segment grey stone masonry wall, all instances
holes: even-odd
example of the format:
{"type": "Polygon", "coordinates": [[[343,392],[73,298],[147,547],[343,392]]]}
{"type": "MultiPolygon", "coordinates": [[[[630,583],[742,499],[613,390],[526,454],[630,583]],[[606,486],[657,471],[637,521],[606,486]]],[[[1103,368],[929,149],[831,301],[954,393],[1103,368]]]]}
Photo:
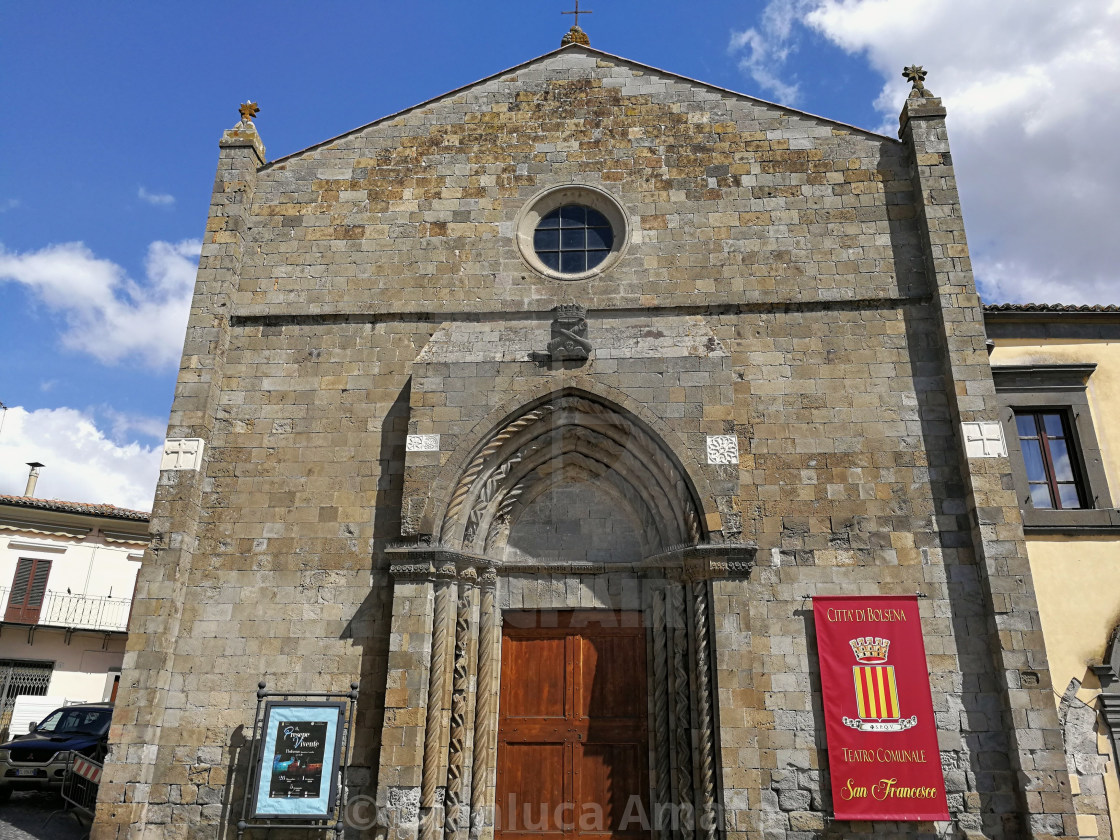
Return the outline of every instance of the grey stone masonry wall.
{"type": "MultiPolygon", "coordinates": [[[[943,357],[948,376],[950,417],[957,432],[956,455],[961,466],[967,515],[992,623],[996,671],[1005,704],[1000,716],[1007,744],[994,744],[988,767],[1000,767],[1005,750],[1011,761],[1002,779],[993,775],[993,784],[1023,798],[1028,822],[1017,829],[1032,837],[1077,835],[1068,774],[1059,751],[1063,749],[1062,732],[1052,698],[1051,681],[1018,505],[1010,477],[1011,467],[1007,457],[968,457],[961,430],[964,423],[999,422],[999,405],[987,353],[982,311],[974,283],[941,100],[928,95],[911,95],[902,111],[900,135],[913,152],[913,177],[926,263],[945,347],[943,357]]],[[[998,828],[988,816],[985,829],[992,833],[998,828]]]]}
{"type": "Polygon", "coordinates": [[[912,185],[899,142],[642,68],[590,51],[570,48],[263,167],[235,309],[240,317],[510,311],[542,312],[573,299],[589,308],[854,300],[911,294],[921,287],[922,263],[913,222],[912,185]],[[514,236],[519,211],[541,190],[575,182],[607,189],[627,211],[630,241],[614,269],[573,285],[532,272],[521,258],[514,236]]]}
{"type": "Polygon", "coordinates": [[[901,142],[572,45],[270,164],[251,124],[225,134],[169,434],[206,441],[202,470],[163,473],[153,515],[153,544],[141,573],[94,839],[233,840],[245,788],[258,680],[278,691],[361,691],[344,800],[362,794],[379,808],[376,823],[351,824],[347,838],[494,840],[502,613],[521,610],[641,610],[649,648],[651,800],[721,815],[699,827],[654,832],[655,840],[734,840],[851,836],[1037,838],[1072,834],[1076,821],[1007,458],[968,458],[961,423],[996,420],[996,406],[940,105],[929,97],[908,103],[901,142]],[[852,824],[834,822],[810,597],[918,593],[951,822],[852,824]],[[619,245],[604,270],[567,280],[536,268],[517,245],[538,201],[561,187],[612,207],[619,245]],[[580,322],[579,354],[558,357],[551,349],[557,308],[580,322]]]}
{"type": "MultiPolygon", "coordinates": [[[[118,745],[107,759],[100,789],[102,825],[94,832],[97,837],[116,837],[121,827],[180,823],[182,832],[187,824],[217,817],[222,810],[221,793],[228,780],[222,744],[211,743],[202,729],[191,730],[183,725],[182,671],[177,667],[175,644],[185,621],[190,628],[189,577],[203,526],[204,471],[162,471],[151,519],[151,542],[138,576],[130,620],[128,641],[110,739],[118,745]],[[181,734],[173,740],[162,735],[170,730],[181,734]]],[[[230,293],[237,283],[244,251],[243,242],[258,169],[265,159],[265,149],[251,123],[243,123],[224,134],[170,423],[167,437],[200,438],[208,442],[217,423],[222,370],[229,343],[230,293]]],[[[220,690],[208,696],[207,705],[215,711],[228,711],[220,690]]]]}

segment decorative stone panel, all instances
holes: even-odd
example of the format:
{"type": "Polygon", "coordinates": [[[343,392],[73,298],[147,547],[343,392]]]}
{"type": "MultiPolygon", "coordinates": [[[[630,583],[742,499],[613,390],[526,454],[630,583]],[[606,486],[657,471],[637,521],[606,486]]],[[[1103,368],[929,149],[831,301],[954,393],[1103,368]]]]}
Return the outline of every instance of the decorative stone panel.
{"type": "Polygon", "coordinates": [[[439,451],[440,445],[440,435],[436,434],[411,434],[406,437],[406,452],[434,452],[439,451]]]}
{"type": "Polygon", "coordinates": [[[159,470],[200,470],[202,463],[206,441],[200,438],[168,438],[165,442],[159,470]]]}
{"type": "Polygon", "coordinates": [[[998,458],[1007,456],[1007,447],[1002,425],[998,422],[962,422],[962,432],[965,443],[968,458],[998,458]]]}
{"type": "Polygon", "coordinates": [[[739,460],[739,451],[738,440],[735,435],[708,435],[706,441],[707,464],[737,464],[739,460]]]}

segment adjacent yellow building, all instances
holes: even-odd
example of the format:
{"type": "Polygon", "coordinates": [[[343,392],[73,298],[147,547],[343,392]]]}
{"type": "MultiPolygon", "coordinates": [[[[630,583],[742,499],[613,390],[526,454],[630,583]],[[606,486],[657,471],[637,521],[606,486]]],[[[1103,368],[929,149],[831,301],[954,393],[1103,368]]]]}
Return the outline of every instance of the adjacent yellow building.
{"type": "Polygon", "coordinates": [[[1120,492],[1120,321],[1120,306],[1049,306],[1025,304],[985,307],[985,321],[992,346],[991,359],[1018,496],[1059,715],[1065,736],[1067,758],[1082,838],[1100,836],[1107,824],[1094,815],[1110,814],[1112,826],[1120,815],[1120,783],[1115,760],[1120,737],[1120,645],[1114,645],[1120,618],[1120,512],[1115,508],[1120,492]]]}

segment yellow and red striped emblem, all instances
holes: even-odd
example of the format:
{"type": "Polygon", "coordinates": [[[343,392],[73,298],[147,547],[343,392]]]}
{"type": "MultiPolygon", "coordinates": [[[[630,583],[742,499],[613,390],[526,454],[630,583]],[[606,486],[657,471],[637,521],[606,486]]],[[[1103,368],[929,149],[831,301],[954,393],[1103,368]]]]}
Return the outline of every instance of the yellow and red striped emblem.
{"type": "Polygon", "coordinates": [[[875,665],[877,666],[854,666],[853,671],[859,718],[864,719],[897,719],[901,717],[899,706],[894,666],[875,665]]]}

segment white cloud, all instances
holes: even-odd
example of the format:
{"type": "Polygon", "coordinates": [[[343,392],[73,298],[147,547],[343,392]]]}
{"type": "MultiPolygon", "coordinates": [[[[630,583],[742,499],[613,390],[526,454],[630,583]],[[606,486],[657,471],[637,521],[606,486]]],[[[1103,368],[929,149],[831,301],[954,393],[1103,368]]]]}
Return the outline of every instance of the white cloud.
{"type": "Polygon", "coordinates": [[[124,443],[133,433],[163,442],[167,427],[167,417],[156,417],[119,411],[111,406],[103,404],[93,410],[96,417],[105,419],[110,425],[111,437],[115,442],[124,443]]]}
{"type": "Polygon", "coordinates": [[[146,279],[140,283],[129,278],[122,267],[111,261],[97,257],[81,242],[52,245],[35,252],[15,253],[0,248],[0,281],[15,281],[28,287],[47,307],[61,315],[65,326],[61,339],[66,346],[92,355],[104,363],[113,363],[129,357],[138,358],[151,367],[169,367],[179,362],[201,244],[198,240],[186,240],[178,243],[152,242],[145,261],[146,279]]]}
{"type": "Polygon", "coordinates": [[[133,509],[150,510],[158,477],[162,444],[147,447],[135,442],[115,443],[99,428],[91,416],[72,408],[27,410],[17,406],[0,413],[4,423],[0,429],[0,493],[19,496],[25,488],[28,470],[25,462],[38,461],[44,464],[35,493],[36,497],[88,503],[107,503],[133,509]]]}
{"type": "Polygon", "coordinates": [[[145,187],[141,185],[138,190],[138,198],[150,204],[157,206],[169,206],[174,204],[176,200],[173,195],[165,193],[151,193],[145,187]]]}
{"type": "Polygon", "coordinates": [[[771,0],[764,9],[758,25],[739,32],[732,32],[730,46],[731,52],[746,51],[739,63],[740,68],[751,75],[755,82],[781,102],[790,105],[796,104],[800,95],[798,82],[784,80],[777,71],[797,46],[793,25],[816,4],[811,0],[771,0]]]}
{"type": "Polygon", "coordinates": [[[1057,5],[1043,0],[926,0],[922,4],[882,0],[771,0],[759,24],[776,40],[765,48],[777,61],[767,70],[782,84],[785,45],[796,43],[797,25],[812,28],[848,52],[862,55],[885,80],[874,104],[883,116],[882,130],[893,134],[907,87],[900,74],[903,66],[919,62],[929,71],[927,86],[945,102],[954,158],[978,284],[989,301],[1120,302],[1116,265],[1120,265],[1120,238],[1114,234],[1112,198],[1120,189],[1120,168],[1111,165],[1113,138],[1120,129],[1120,113],[1110,106],[1120,95],[1120,1],[1072,0],[1057,5]],[[765,26],[772,7],[780,18],[793,7],[799,23],[786,29],[765,26]]]}

